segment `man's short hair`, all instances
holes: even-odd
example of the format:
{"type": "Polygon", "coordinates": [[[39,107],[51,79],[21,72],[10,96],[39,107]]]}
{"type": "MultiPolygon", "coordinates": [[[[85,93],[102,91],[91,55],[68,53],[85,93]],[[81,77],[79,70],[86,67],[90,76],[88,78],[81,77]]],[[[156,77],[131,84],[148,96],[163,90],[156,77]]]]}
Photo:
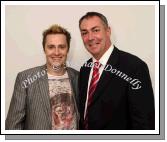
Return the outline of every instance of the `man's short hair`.
{"type": "Polygon", "coordinates": [[[66,37],[67,42],[68,46],[68,51],[70,47],[71,36],[69,32],[64,28],[59,25],[55,24],[53,25],[49,28],[44,31],[43,34],[43,42],[42,40],[43,50],[45,47],[46,39],[47,35],[52,34],[64,34],[66,37]]]}
{"type": "Polygon", "coordinates": [[[95,16],[99,17],[102,21],[104,25],[104,26],[108,27],[108,23],[107,19],[103,14],[96,12],[87,12],[85,15],[80,18],[79,23],[79,28],[81,24],[84,19],[87,19],[92,17],[95,16]]]}

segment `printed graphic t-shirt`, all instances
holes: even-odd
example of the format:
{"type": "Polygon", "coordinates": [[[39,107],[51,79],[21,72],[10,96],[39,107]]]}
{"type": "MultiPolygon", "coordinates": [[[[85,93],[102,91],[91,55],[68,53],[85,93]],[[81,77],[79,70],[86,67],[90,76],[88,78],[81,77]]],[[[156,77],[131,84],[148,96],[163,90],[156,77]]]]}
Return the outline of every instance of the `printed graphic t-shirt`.
{"type": "Polygon", "coordinates": [[[52,130],[58,130],[56,129],[63,130],[68,130],[77,129],[76,110],[74,103],[74,98],[71,87],[69,79],[67,72],[62,76],[55,76],[48,74],[49,90],[50,101],[52,110],[52,130]]]}

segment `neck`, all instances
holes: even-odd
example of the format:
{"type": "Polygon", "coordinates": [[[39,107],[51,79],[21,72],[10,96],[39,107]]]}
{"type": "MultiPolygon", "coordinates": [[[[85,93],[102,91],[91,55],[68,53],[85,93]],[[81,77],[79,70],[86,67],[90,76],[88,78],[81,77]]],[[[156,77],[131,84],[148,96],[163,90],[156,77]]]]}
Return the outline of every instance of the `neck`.
{"type": "Polygon", "coordinates": [[[66,70],[67,69],[63,67],[65,66],[61,66],[57,68],[54,68],[48,65],[47,66],[47,72],[52,75],[57,76],[59,76],[64,75],[64,74],[66,70]]]}
{"type": "Polygon", "coordinates": [[[95,54],[94,57],[96,60],[100,60],[100,59],[110,47],[111,46],[111,42],[109,42],[107,46],[107,48],[105,48],[105,50],[100,54],[96,56],[95,54]]]}

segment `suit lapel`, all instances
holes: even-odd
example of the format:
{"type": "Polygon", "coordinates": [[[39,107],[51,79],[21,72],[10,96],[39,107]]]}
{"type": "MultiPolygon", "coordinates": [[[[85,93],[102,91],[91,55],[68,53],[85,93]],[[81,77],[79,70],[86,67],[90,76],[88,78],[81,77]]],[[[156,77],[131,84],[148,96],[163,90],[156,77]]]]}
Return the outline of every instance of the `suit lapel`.
{"type": "Polygon", "coordinates": [[[50,104],[49,89],[48,80],[46,66],[42,66],[41,71],[42,72],[46,71],[45,72],[45,74],[41,77],[39,78],[38,82],[40,90],[41,101],[42,101],[44,107],[43,108],[46,113],[46,116],[50,116],[48,118],[49,122],[51,122],[51,108],[50,104]]]}
{"type": "MultiPolygon", "coordinates": [[[[102,95],[103,91],[107,85],[111,80],[112,79],[111,74],[109,71],[105,71],[103,70],[102,74],[98,82],[96,89],[94,93],[94,98],[93,96],[92,105],[96,100],[96,99],[102,95]]],[[[119,57],[119,51],[115,46],[113,50],[113,51],[108,60],[106,65],[111,65],[113,67],[118,63],[119,57]]]]}

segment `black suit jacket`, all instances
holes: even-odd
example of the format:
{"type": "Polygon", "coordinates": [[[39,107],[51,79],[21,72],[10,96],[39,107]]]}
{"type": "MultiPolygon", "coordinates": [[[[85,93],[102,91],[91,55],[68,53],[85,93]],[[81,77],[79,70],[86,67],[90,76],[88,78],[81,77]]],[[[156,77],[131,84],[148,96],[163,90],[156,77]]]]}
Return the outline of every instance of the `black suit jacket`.
{"type": "MultiPolygon", "coordinates": [[[[107,68],[107,66],[103,71],[98,83],[96,89],[94,93],[93,100],[89,108],[88,119],[88,123],[89,129],[96,130],[113,130],[113,129],[117,130],[134,129],[138,130],[145,129],[155,129],[155,123],[154,100],[153,91],[152,87],[148,68],[146,64],[142,60],[135,56],[125,52],[121,51],[114,47],[113,51],[108,60],[107,65],[111,65],[107,68]],[[134,89],[137,88],[137,84],[139,84],[139,89],[134,89]],[[137,82],[135,81],[140,80],[137,82]]],[[[83,129],[84,113],[86,97],[87,93],[88,81],[91,68],[89,66],[93,59],[89,59],[85,65],[80,68],[79,86],[80,94],[79,92],[80,108],[80,129],[83,129]]]]}

